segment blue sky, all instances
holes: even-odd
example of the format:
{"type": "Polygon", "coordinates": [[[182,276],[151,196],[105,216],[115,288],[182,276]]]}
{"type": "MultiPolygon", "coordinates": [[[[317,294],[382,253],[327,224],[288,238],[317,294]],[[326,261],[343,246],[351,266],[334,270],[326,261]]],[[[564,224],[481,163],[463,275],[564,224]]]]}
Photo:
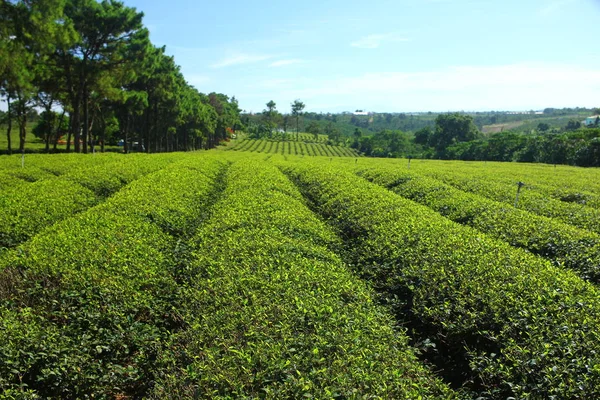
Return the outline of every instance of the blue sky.
{"type": "Polygon", "coordinates": [[[554,0],[488,1],[430,0],[362,1],[346,0],[262,1],[125,0],[126,4],[144,12],[146,24],[156,45],[166,45],[168,54],[172,54],[189,82],[205,93],[214,91],[236,96],[243,110],[260,112],[269,100],[275,100],[280,111],[288,113],[292,100],[302,99],[308,111],[338,112],[359,109],[382,112],[479,110],[526,110],[550,107],[600,106],[600,0],[554,0]]]}

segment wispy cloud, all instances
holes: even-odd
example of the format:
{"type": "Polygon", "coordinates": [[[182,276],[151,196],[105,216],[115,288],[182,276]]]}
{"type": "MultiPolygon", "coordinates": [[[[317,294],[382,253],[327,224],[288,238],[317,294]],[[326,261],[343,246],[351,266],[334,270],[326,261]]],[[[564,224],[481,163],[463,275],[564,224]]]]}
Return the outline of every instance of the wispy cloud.
{"type": "Polygon", "coordinates": [[[208,76],[197,74],[186,74],[185,76],[188,83],[197,88],[200,89],[201,87],[202,86],[210,81],[210,79],[208,76]]]}
{"type": "Polygon", "coordinates": [[[220,68],[238,65],[254,63],[267,60],[273,58],[273,55],[257,54],[238,53],[229,56],[223,59],[212,65],[213,68],[220,68]]]}
{"type": "Polygon", "coordinates": [[[539,10],[539,14],[544,16],[548,16],[556,13],[561,10],[560,9],[569,4],[574,2],[574,0],[553,0],[555,1],[551,1],[539,10]]]}
{"type": "Polygon", "coordinates": [[[207,47],[190,47],[171,45],[166,45],[167,50],[174,50],[184,52],[197,52],[206,51],[210,49],[207,47]]]}
{"type": "Polygon", "coordinates": [[[279,60],[271,63],[269,66],[272,67],[281,67],[296,64],[304,63],[305,61],[306,60],[298,59],[282,59],[284,60],[279,60]]]}
{"type": "Polygon", "coordinates": [[[285,85],[262,86],[262,95],[283,103],[299,97],[308,104],[344,104],[343,110],[351,110],[359,107],[377,111],[425,111],[470,110],[527,110],[547,107],[590,106],[597,103],[597,94],[600,89],[600,71],[575,65],[522,63],[492,66],[459,66],[419,72],[383,72],[328,79],[321,79],[285,85]]]}
{"type": "Polygon", "coordinates": [[[396,33],[387,33],[385,34],[374,34],[366,36],[356,41],[351,43],[352,47],[372,49],[380,47],[383,43],[390,42],[394,43],[399,42],[406,42],[411,40],[396,33]]]}
{"type": "Polygon", "coordinates": [[[294,87],[298,84],[297,79],[270,78],[254,81],[252,81],[245,85],[245,87],[251,89],[255,92],[259,93],[264,90],[281,89],[290,89],[294,87]]]}

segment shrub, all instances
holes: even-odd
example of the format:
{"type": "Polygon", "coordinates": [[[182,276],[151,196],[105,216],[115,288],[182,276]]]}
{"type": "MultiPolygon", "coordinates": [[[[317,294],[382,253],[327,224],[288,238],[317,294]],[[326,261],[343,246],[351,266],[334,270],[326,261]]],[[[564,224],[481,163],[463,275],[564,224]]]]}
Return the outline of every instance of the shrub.
{"type": "Polygon", "coordinates": [[[359,398],[450,398],[451,392],[419,365],[402,334],[394,331],[386,311],[373,303],[371,291],[346,269],[337,255],[329,249],[340,245],[332,232],[309,211],[298,191],[277,169],[264,162],[246,162],[235,163],[228,172],[227,187],[210,220],[197,232],[194,259],[190,266],[191,283],[186,292],[184,319],[189,328],[174,338],[169,368],[163,371],[154,393],[155,398],[359,398]]]}
{"type": "Polygon", "coordinates": [[[377,288],[395,310],[400,322],[408,324],[410,333],[424,351],[426,357],[436,363],[447,379],[470,390],[472,397],[517,398],[593,398],[600,396],[599,341],[600,303],[597,289],[569,271],[559,269],[539,258],[446,219],[431,210],[339,169],[325,170],[321,167],[298,164],[284,168],[311,200],[317,210],[343,233],[352,255],[351,260],[357,271],[377,288]]]}

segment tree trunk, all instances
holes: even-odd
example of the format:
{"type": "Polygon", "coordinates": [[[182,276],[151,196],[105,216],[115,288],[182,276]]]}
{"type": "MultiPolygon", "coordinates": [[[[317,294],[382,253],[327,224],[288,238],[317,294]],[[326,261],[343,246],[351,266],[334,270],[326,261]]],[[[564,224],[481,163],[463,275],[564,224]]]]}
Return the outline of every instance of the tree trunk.
{"type": "Polygon", "coordinates": [[[27,120],[25,103],[24,99],[21,99],[19,95],[18,100],[19,100],[18,107],[17,121],[19,126],[19,151],[23,154],[25,149],[26,133],[26,126],[27,120]]]}
{"type": "Polygon", "coordinates": [[[22,121],[22,125],[19,126],[19,131],[20,135],[19,139],[20,139],[19,149],[22,154],[25,150],[26,136],[26,116],[25,116],[22,121]]]}
{"type": "Polygon", "coordinates": [[[70,114],[71,118],[70,119],[70,126],[68,131],[67,140],[67,144],[66,151],[69,152],[70,152],[71,148],[71,144],[72,134],[75,128],[72,126],[75,124],[75,120],[74,113],[70,114]]]}
{"type": "Polygon", "coordinates": [[[146,117],[145,141],[144,144],[145,148],[145,152],[149,154],[150,153],[151,141],[150,139],[151,137],[152,123],[151,125],[152,116],[151,107],[148,107],[146,117]]]}
{"type": "Polygon", "coordinates": [[[83,108],[84,116],[82,138],[83,149],[83,153],[88,154],[88,148],[89,128],[89,110],[88,91],[86,86],[83,90],[83,108]]]}
{"type": "Polygon", "coordinates": [[[129,151],[129,122],[130,118],[128,114],[126,118],[125,129],[125,133],[124,148],[124,152],[126,155],[129,151]]]}
{"type": "Polygon", "coordinates": [[[9,155],[13,154],[12,153],[11,139],[12,121],[12,114],[11,107],[10,96],[7,96],[7,105],[8,103],[7,116],[8,120],[7,121],[7,150],[9,155]]]}
{"type": "Polygon", "coordinates": [[[154,134],[155,152],[159,152],[159,127],[158,106],[158,102],[155,102],[154,109],[154,134]]]}
{"type": "Polygon", "coordinates": [[[46,115],[50,118],[51,118],[52,123],[49,124],[48,129],[44,134],[45,149],[45,153],[48,154],[50,151],[50,142],[54,128],[53,124],[54,120],[54,114],[51,114],[53,101],[52,98],[49,102],[44,102],[46,115]]]}
{"type": "Polygon", "coordinates": [[[104,115],[100,109],[100,121],[101,125],[100,146],[100,152],[104,154],[105,149],[106,131],[106,122],[104,116],[104,115]]]}
{"type": "Polygon", "coordinates": [[[53,145],[53,152],[55,153],[57,150],[58,141],[59,141],[62,124],[66,110],[63,108],[56,128],[54,133],[53,140],[54,144],[53,145]]]}
{"type": "Polygon", "coordinates": [[[80,104],[74,104],[73,114],[72,129],[72,134],[74,141],[74,152],[79,153],[81,149],[80,144],[80,140],[81,136],[80,131],[80,104]]]}

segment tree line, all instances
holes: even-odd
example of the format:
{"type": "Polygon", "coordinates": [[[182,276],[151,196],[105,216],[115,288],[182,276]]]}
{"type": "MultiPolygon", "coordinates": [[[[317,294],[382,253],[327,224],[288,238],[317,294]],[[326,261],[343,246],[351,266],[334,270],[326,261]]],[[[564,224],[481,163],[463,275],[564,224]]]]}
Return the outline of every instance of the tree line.
{"type": "Polygon", "coordinates": [[[186,81],[173,57],[166,54],[165,47],[154,46],[149,39],[149,31],[143,24],[143,13],[116,0],[0,0],[0,96],[7,104],[4,120],[8,142],[7,152],[12,153],[11,132],[15,128],[19,134],[18,150],[25,151],[27,116],[32,108],[42,109],[36,134],[44,139],[47,151],[55,150],[60,138],[66,135],[67,150],[86,153],[98,149],[103,152],[106,143],[121,141],[126,153],[135,142],[145,152],[180,151],[214,147],[240,125],[240,110],[236,99],[220,93],[203,94],[186,81]]]}

